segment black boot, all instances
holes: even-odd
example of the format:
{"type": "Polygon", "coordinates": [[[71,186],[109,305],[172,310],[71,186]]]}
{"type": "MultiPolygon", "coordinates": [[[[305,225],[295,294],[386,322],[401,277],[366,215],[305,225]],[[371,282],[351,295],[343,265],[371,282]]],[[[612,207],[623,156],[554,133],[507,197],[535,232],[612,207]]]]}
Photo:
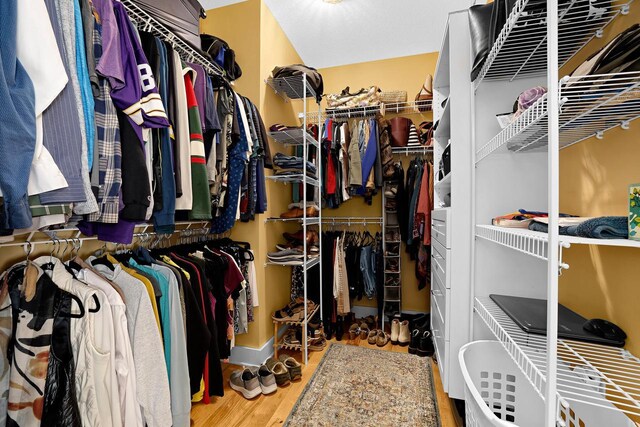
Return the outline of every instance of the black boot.
{"type": "Polygon", "coordinates": [[[422,334],[422,331],[418,329],[414,329],[411,336],[411,340],[409,345],[408,352],[411,354],[417,354],[422,334]]]}
{"type": "Polygon", "coordinates": [[[431,333],[430,331],[424,331],[421,337],[417,353],[421,357],[425,357],[432,356],[435,351],[431,333]]]}
{"type": "Polygon", "coordinates": [[[344,320],[342,316],[337,316],[336,328],[335,333],[336,339],[337,341],[341,341],[343,337],[344,331],[344,320]]]}

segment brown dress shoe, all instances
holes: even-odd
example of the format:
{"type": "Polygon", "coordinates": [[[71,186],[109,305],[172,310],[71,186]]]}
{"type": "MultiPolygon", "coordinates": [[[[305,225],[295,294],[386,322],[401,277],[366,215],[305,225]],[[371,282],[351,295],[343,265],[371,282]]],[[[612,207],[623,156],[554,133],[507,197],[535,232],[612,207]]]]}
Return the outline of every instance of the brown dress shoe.
{"type": "Polygon", "coordinates": [[[319,215],[319,211],[316,207],[312,206],[310,206],[306,208],[306,213],[307,217],[318,217],[319,215]]]}
{"type": "Polygon", "coordinates": [[[297,208],[293,208],[285,212],[280,215],[280,218],[286,219],[295,218],[299,218],[303,216],[303,212],[301,209],[297,208]]]}

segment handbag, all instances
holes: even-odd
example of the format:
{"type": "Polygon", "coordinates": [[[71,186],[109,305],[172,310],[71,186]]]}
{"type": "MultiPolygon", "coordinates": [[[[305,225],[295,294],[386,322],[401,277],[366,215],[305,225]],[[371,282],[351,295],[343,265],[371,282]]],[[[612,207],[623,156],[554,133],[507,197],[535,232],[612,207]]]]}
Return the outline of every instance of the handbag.
{"type": "Polygon", "coordinates": [[[592,55],[584,62],[573,71],[572,76],[584,76],[598,74],[609,74],[627,72],[640,71],[640,24],[634,24],[618,35],[602,49],[592,55]]]}
{"type": "Polygon", "coordinates": [[[491,47],[492,41],[490,38],[490,26],[492,18],[494,3],[471,6],[469,9],[469,23],[471,35],[471,52],[473,60],[471,75],[471,81],[475,80],[480,72],[485,62],[491,47]]]}
{"type": "Polygon", "coordinates": [[[451,170],[451,166],[450,149],[451,145],[449,144],[444,150],[442,156],[440,160],[439,169],[439,180],[442,180],[445,176],[449,174],[451,170]]]}
{"type": "Polygon", "coordinates": [[[393,164],[393,155],[390,140],[390,129],[391,127],[388,121],[380,119],[379,124],[380,134],[379,138],[380,148],[380,156],[383,173],[383,179],[387,180],[393,177],[395,172],[393,164]]]}
{"type": "Polygon", "coordinates": [[[394,147],[406,147],[408,144],[410,127],[412,123],[410,119],[403,117],[395,117],[390,120],[391,126],[391,145],[394,147]]]}
{"type": "Polygon", "coordinates": [[[420,143],[422,146],[431,147],[433,142],[432,140],[433,136],[433,122],[425,121],[419,124],[418,129],[420,139],[420,143]]]}

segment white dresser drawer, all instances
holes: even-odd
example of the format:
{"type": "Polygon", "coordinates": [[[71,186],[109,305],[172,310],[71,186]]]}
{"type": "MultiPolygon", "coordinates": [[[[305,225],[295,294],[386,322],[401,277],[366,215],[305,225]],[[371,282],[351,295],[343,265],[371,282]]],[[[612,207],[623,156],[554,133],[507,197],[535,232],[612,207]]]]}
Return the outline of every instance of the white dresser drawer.
{"type": "Polygon", "coordinates": [[[450,250],[447,249],[436,240],[432,240],[431,254],[432,260],[432,270],[434,275],[438,277],[445,288],[450,288],[451,277],[450,270],[450,259],[449,261],[450,250]]]}
{"type": "Polygon", "coordinates": [[[432,211],[432,219],[431,223],[432,231],[432,239],[434,239],[440,243],[446,248],[450,248],[450,232],[449,234],[448,229],[450,222],[450,208],[445,208],[441,209],[436,209],[432,211]]]}
{"type": "Polygon", "coordinates": [[[442,326],[442,330],[445,340],[449,340],[449,324],[447,321],[447,313],[449,312],[450,296],[450,290],[446,289],[436,276],[435,279],[432,283],[431,288],[431,297],[435,302],[437,311],[439,315],[442,326]]]}
{"type": "Polygon", "coordinates": [[[438,314],[433,313],[438,309],[434,306],[436,302],[432,302],[431,313],[431,320],[432,336],[439,368],[444,389],[446,392],[448,389],[449,378],[448,374],[449,370],[448,363],[449,342],[445,340],[438,314]]]}

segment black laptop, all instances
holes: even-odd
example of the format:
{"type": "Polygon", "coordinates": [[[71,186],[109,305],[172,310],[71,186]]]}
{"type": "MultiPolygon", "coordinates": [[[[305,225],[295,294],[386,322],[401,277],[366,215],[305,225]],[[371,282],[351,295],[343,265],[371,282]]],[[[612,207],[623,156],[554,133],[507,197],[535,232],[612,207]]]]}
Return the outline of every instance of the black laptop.
{"type": "MultiPolygon", "coordinates": [[[[546,330],[547,300],[501,295],[490,295],[491,299],[524,331],[531,334],[546,335],[546,330]]],[[[588,320],[564,306],[560,304],[558,306],[558,337],[618,347],[624,347],[625,341],[613,340],[598,336],[583,329],[583,325],[588,320]]]]}

